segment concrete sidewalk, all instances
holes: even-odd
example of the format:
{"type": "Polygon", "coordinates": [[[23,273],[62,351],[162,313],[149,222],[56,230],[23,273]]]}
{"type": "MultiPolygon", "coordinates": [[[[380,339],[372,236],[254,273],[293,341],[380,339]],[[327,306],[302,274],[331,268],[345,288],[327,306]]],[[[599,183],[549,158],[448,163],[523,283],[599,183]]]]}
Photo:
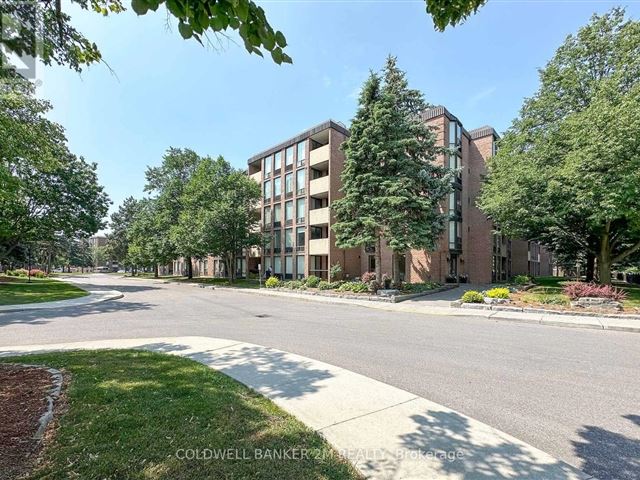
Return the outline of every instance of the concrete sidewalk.
{"type": "MultiPolygon", "coordinates": [[[[363,300],[357,300],[325,296],[300,294],[262,289],[232,289],[235,291],[248,294],[259,295],[279,296],[317,302],[359,305],[370,308],[391,311],[432,315],[453,316],[461,316],[469,318],[487,319],[497,321],[505,321],[577,328],[585,328],[640,333],[640,320],[618,316],[588,316],[561,314],[555,314],[550,312],[538,313],[485,310],[470,308],[455,308],[448,306],[449,300],[429,300],[428,296],[404,301],[400,303],[386,303],[363,300]]],[[[448,295],[452,295],[449,290],[448,295]]]]}
{"type": "MultiPolygon", "coordinates": [[[[87,290],[89,295],[82,297],[71,299],[48,302],[14,305],[6,305],[0,306],[0,313],[20,311],[45,309],[69,307],[78,307],[121,298],[125,295],[116,290],[99,290],[91,291],[87,290]]],[[[75,282],[72,282],[80,288],[83,288],[75,282]]]]}
{"type": "Polygon", "coordinates": [[[226,374],[261,393],[323,435],[341,453],[348,458],[367,478],[378,479],[517,479],[588,479],[592,477],[509,435],[448,408],[389,385],[332,365],[282,351],[231,340],[202,337],[170,337],[160,338],[113,340],[44,345],[1,347],[0,356],[59,350],[117,348],[139,348],[188,357],[226,374]]]}

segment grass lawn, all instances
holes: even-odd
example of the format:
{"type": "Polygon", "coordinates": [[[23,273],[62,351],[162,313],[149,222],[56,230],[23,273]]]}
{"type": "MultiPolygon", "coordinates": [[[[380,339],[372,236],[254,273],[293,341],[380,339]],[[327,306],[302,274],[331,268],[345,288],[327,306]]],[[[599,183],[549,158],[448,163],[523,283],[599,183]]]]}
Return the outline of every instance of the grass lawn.
{"type": "Polygon", "coordinates": [[[27,278],[17,277],[0,277],[0,305],[6,305],[25,304],[69,299],[76,298],[88,295],[86,291],[79,288],[69,283],[51,279],[38,279],[32,278],[31,283],[27,283],[27,278]]]}
{"type": "Polygon", "coordinates": [[[61,418],[54,440],[45,447],[42,465],[28,478],[67,479],[233,479],[352,479],[361,478],[349,464],[335,453],[319,435],[280,409],[275,404],[227,376],[191,360],[170,355],[134,350],[113,350],[54,353],[5,358],[0,361],[48,365],[70,373],[71,382],[67,392],[68,409],[61,418]],[[178,459],[185,453],[183,449],[233,450],[251,459],[178,459]],[[303,460],[280,459],[276,460],[255,459],[255,449],[273,450],[306,449],[311,453],[303,460]]]}
{"type": "MultiPolygon", "coordinates": [[[[562,293],[563,286],[568,282],[575,281],[575,279],[559,277],[537,277],[534,281],[538,285],[520,294],[519,299],[526,303],[537,303],[547,305],[561,305],[568,306],[570,302],[570,298],[562,293]]],[[[612,285],[627,292],[627,298],[623,303],[624,309],[631,309],[640,308],[640,285],[632,285],[625,283],[620,283],[614,281],[612,285]]]]}

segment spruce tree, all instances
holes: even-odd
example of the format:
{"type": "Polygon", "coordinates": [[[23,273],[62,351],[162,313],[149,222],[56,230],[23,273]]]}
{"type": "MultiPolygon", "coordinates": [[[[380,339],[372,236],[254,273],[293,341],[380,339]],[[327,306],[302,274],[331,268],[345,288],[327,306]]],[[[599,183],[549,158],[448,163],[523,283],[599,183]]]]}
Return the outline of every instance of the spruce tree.
{"type": "MultiPolygon", "coordinates": [[[[428,107],[419,91],[409,89],[404,72],[398,69],[395,57],[389,57],[381,76],[372,73],[365,83],[359,99],[359,107],[351,127],[351,134],[344,145],[346,160],[342,177],[344,197],[334,202],[336,242],[339,247],[374,246],[376,258],[376,280],[382,282],[381,259],[381,245],[384,240],[396,257],[411,249],[435,249],[438,240],[444,229],[447,217],[439,206],[450,190],[449,170],[436,164],[438,154],[445,150],[437,145],[435,132],[419,116],[428,107]]],[[[394,279],[398,282],[398,269],[394,268],[394,279]]]]}

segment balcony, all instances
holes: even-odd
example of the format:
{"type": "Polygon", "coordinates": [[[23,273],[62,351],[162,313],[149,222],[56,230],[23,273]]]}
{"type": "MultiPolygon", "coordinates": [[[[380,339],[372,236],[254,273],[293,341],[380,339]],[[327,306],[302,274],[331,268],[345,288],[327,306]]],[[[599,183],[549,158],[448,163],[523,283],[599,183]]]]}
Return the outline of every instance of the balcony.
{"type": "Polygon", "coordinates": [[[259,184],[263,183],[262,182],[262,172],[260,171],[250,175],[250,178],[257,182],[259,184]]]}
{"type": "Polygon", "coordinates": [[[320,198],[324,198],[328,196],[329,188],[329,176],[327,175],[310,181],[309,186],[309,195],[320,198]]]}
{"type": "Polygon", "coordinates": [[[314,209],[309,211],[309,225],[328,225],[330,216],[329,207],[314,209]]]}
{"type": "Polygon", "coordinates": [[[328,144],[321,147],[315,149],[310,151],[310,166],[316,168],[318,166],[322,166],[325,162],[328,163],[330,155],[329,145],[328,144]]]}
{"type": "Polygon", "coordinates": [[[309,240],[309,255],[329,255],[329,238],[322,238],[320,239],[313,239],[309,240]]]}

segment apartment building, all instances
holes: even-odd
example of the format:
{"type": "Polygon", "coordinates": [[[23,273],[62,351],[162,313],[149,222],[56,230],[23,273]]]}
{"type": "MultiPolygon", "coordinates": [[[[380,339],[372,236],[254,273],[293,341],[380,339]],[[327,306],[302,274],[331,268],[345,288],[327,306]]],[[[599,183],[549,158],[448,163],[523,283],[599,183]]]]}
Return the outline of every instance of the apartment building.
{"type": "MultiPolygon", "coordinates": [[[[337,248],[331,225],[335,221],[330,209],[332,201],[340,197],[340,177],[344,163],[344,155],[339,147],[350,133],[342,124],[329,120],[248,159],[248,174],[262,185],[263,197],[261,208],[263,230],[271,240],[258,252],[242,256],[249,270],[257,271],[257,262],[261,263],[264,270],[270,267],[273,273],[285,279],[302,278],[311,275],[327,278],[330,266],[339,262],[346,277],[352,278],[375,269],[375,247],[344,250],[337,248]]],[[[475,205],[486,169],[486,160],[495,153],[498,134],[489,126],[467,131],[459,119],[441,105],[424,112],[422,119],[436,130],[438,144],[451,148],[453,153],[441,156],[437,161],[459,172],[453,181],[453,191],[442,207],[449,215],[448,226],[434,251],[412,250],[403,255],[395,255],[386,247],[382,246],[382,271],[391,275],[397,270],[401,278],[410,282],[430,280],[442,282],[460,280],[477,283],[486,283],[505,280],[517,274],[544,275],[551,274],[550,255],[537,243],[506,238],[475,205]]]]}

